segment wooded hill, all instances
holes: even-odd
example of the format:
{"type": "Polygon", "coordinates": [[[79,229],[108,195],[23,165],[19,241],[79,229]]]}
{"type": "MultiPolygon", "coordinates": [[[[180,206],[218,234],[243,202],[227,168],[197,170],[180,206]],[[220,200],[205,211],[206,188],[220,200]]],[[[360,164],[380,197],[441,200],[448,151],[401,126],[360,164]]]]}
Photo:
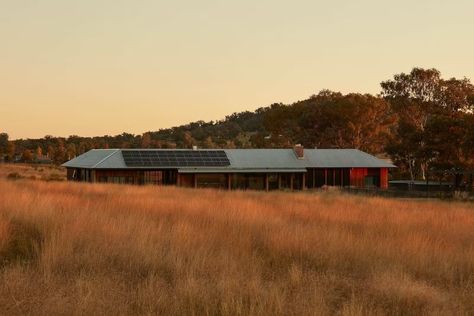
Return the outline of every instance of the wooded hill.
{"type": "Polygon", "coordinates": [[[307,148],[356,148],[377,155],[389,155],[400,168],[400,172],[412,178],[424,178],[426,173],[434,170],[463,169],[474,169],[474,88],[469,79],[443,79],[438,70],[415,68],[409,73],[396,74],[392,79],[381,82],[381,91],[379,95],[351,93],[347,94],[325,90],[304,100],[289,104],[276,103],[266,107],[262,107],[253,112],[248,111],[232,114],[219,121],[199,121],[176,127],[136,135],[125,133],[116,136],[82,137],[78,136],[60,137],[45,136],[44,138],[8,141],[8,134],[0,134],[0,155],[4,155],[6,161],[12,160],[21,155],[22,160],[27,161],[46,155],[58,164],[94,148],[190,148],[194,146],[205,148],[288,148],[299,142],[307,148]]]}

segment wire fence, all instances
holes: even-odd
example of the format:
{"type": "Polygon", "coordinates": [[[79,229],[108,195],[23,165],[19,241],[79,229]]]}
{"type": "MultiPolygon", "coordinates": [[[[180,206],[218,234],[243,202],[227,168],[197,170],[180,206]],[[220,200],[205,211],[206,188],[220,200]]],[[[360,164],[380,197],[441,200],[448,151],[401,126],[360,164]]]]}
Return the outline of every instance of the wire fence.
{"type": "Polygon", "coordinates": [[[474,200],[474,196],[471,192],[448,190],[425,191],[415,190],[384,189],[374,188],[361,188],[347,187],[342,189],[342,191],[347,193],[359,195],[377,196],[397,198],[426,198],[447,199],[474,200]]]}

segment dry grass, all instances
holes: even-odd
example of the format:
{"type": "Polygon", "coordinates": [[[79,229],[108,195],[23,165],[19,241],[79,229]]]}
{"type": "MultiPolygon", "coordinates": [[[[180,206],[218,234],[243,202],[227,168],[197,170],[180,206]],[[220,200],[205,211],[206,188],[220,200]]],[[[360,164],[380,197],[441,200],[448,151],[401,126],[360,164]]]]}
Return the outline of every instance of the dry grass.
{"type": "Polygon", "coordinates": [[[66,180],[66,169],[62,167],[53,165],[32,164],[8,163],[2,163],[0,166],[0,178],[6,178],[11,180],[26,179],[32,180],[55,181],[62,181],[66,180]]]}
{"type": "Polygon", "coordinates": [[[337,314],[341,315],[474,314],[474,205],[433,201],[401,201],[378,198],[353,197],[335,194],[232,192],[167,188],[0,180],[0,314],[68,314],[255,315],[306,315],[337,314]]]}

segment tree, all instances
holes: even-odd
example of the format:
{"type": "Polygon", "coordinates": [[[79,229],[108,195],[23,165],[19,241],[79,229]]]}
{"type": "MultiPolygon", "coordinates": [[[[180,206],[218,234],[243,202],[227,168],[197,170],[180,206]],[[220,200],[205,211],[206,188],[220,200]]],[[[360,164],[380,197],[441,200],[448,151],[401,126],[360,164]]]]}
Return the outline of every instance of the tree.
{"type": "Polygon", "coordinates": [[[52,161],[54,159],[55,151],[54,147],[51,145],[49,145],[47,149],[47,153],[48,159],[49,157],[52,161]]]}
{"type": "Polygon", "coordinates": [[[24,162],[32,162],[33,158],[33,155],[31,151],[27,149],[25,150],[24,150],[22,154],[21,159],[24,162]]]}
{"type": "Polygon", "coordinates": [[[192,148],[192,146],[196,145],[197,142],[196,141],[192,136],[192,135],[189,131],[185,131],[183,135],[183,143],[185,148],[192,148]]]}
{"type": "Polygon", "coordinates": [[[64,143],[62,139],[58,138],[57,141],[56,150],[55,148],[54,154],[52,159],[56,164],[60,164],[66,161],[67,159],[67,153],[65,148],[64,143]]]}
{"type": "Polygon", "coordinates": [[[327,90],[322,90],[319,94],[311,96],[310,99],[299,102],[290,106],[275,104],[264,114],[264,123],[269,135],[264,138],[270,147],[290,147],[297,143],[302,143],[305,147],[342,148],[356,148],[376,154],[384,152],[385,141],[395,122],[395,118],[390,111],[389,104],[382,98],[367,94],[363,95],[353,93],[345,95],[327,90]]]}
{"type": "Polygon", "coordinates": [[[250,139],[250,135],[247,133],[239,133],[236,137],[234,141],[237,148],[251,148],[252,146],[251,140],[250,139]]]}
{"type": "Polygon", "coordinates": [[[9,136],[7,133],[0,133],[0,155],[5,154],[6,154],[8,150],[9,136]]]}
{"type": "Polygon", "coordinates": [[[151,142],[151,137],[150,133],[144,133],[141,138],[141,147],[144,148],[150,148],[151,142]]]}
{"type": "Polygon", "coordinates": [[[391,134],[388,138],[386,148],[387,152],[391,157],[395,164],[408,171],[411,180],[413,181],[417,178],[419,169],[417,169],[419,158],[423,156],[418,145],[422,136],[417,130],[412,128],[412,126],[401,120],[398,124],[395,134],[391,134]]]}
{"type": "Polygon", "coordinates": [[[76,157],[76,147],[74,143],[71,143],[67,145],[66,153],[67,159],[67,160],[74,159],[72,158],[76,157]]]}
{"type": "Polygon", "coordinates": [[[375,154],[384,152],[384,145],[387,137],[390,133],[395,121],[394,117],[390,111],[389,105],[385,100],[371,95],[353,94],[342,95],[338,93],[330,95],[325,90],[315,101],[319,108],[315,113],[316,117],[311,118],[318,123],[313,123],[316,129],[307,128],[304,122],[301,123],[302,129],[305,133],[309,132],[307,140],[317,146],[344,148],[354,148],[373,153],[375,154]]]}
{"type": "Polygon", "coordinates": [[[462,146],[460,137],[450,140],[446,138],[451,132],[459,133],[462,117],[474,108],[473,98],[474,94],[474,88],[467,78],[459,80],[454,78],[447,80],[442,79],[439,71],[435,69],[427,69],[415,68],[408,74],[403,73],[395,75],[394,79],[382,82],[382,95],[390,104],[391,109],[398,117],[398,124],[393,137],[387,146],[387,150],[394,159],[407,167],[413,181],[419,173],[422,179],[426,179],[426,173],[431,165],[442,165],[459,163],[462,159],[461,154],[458,150],[452,150],[462,146]],[[451,150],[450,155],[457,155],[453,160],[443,153],[449,143],[451,150]]]}
{"type": "Polygon", "coordinates": [[[7,146],[7,150],[6,155],[7,153],[6,160],[7,161],[14,161],[15,157],[16,151],[15,143],[13,141],[9,141],[7,146]]]}
{"type": "Polygon", "coordinates": [[[39,146],[38,146],[35,152],[36,159],[37,158],[39,158],[43,156],[42,152],[43,154],[43,152],[41,147],[39,146]]]}
{"type": "Polygon", "coordinates": [[[203,147],[206,148],[215,148],[216,146],[211,136],[207,137],[203,143],[203,147]]]}

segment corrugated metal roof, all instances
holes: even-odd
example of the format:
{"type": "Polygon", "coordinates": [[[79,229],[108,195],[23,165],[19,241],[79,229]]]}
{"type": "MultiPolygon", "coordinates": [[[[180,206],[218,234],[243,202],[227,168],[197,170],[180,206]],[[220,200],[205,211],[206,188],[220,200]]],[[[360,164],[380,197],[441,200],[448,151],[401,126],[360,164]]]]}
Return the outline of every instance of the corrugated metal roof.
{"type": "Polygon", "coordinates": [[[304,152],[306,164],[306,167],[311,168],[338,168],[345,167],[352,168],[356,167],[379,168],[394,168],[395,166],[383,160],[377,158],[369,154],[356,149],[305,149],[304,152]]]}
{"type": "MultiPolygon", "coordinates": [[[[351,168],[358,167],[377,168],[384,167],[393,168],[395,166],[364,152],[354,149],[304,149],[304,159],[298,159],[292,149],[224,149],[230,161],[230,166],[215,168],[178,168],[182,173],[197,172],[284,172],[302,172],[306,168],[351,168]]],[[[68,167],[99,169],[150,169],[150,167],[138,167],[130,168],[126,166],[121,152],[128,149],[94,149],[75,158],[62,165],[68,167]]],[[[165,149],[147,149],[150,150],[167,150],[165,149]]]]}
{"type": "MultiPolygon", "coordinates": [[[[63,166],[67,167],[90,168],[95,168],[102,163],[109,159],[120,151],[119,149],[93,149],[63,164],[63,166]]],[[[116,155],[121,156],[122,155],[116,155]]]]}
{"type": "Polygon", "coordinates": [[[230,167],[224,168],[181,168],[177,171],[180,173],[291,173],[300,173],[308,171],[304,168],[297,169],[287,168],[283,169],[267,168],[260,168],[256,169],[252,168],[245,169],[243,168],[239,169],[230,167]]]}
{"type": "Polygon", "coordinates": [[[264,169],[268,168],[275,169],[292,169],[305,168],[306,166],[304,160],[297,159],[293,150],[291,149],[224,149],[231,163],[231,167],[237,169],[264,169]]]}

